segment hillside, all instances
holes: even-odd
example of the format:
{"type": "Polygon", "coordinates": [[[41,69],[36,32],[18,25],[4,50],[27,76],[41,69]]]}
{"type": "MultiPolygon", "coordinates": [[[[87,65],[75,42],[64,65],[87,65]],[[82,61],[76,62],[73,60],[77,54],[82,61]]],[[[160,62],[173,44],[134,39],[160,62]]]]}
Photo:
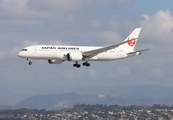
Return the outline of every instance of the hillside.
{"type": "MultiPolygon", "coordinates": [[[[98,94],[93,95],[96,91],[92,90],[92,89],[89,91],[94,91],[92,94],[87,94],[69,93],[57,94],[41,95],[33,96],[26,99],[20,102],[14,106],[12,107],[19,108],[25,108],[38,109],[42,109],[44,108],[49,110],[54,109],[60,109],[64,108],[71,107],[76,104],[96,104],[113,105],[117,104],[118,105],[139,105],[143,104],[144,105],[163,104],[171,106],[173,105],[173,97],[172,95],[173,91],[172,87],[149,86],[136,86],[134,87],[110,88],[106,89],[109,90],[113,93],[109,94],[98,94]]],[[[98,92],[99,90],[103,90],[103,88],[97,88],[98,92]]]]}

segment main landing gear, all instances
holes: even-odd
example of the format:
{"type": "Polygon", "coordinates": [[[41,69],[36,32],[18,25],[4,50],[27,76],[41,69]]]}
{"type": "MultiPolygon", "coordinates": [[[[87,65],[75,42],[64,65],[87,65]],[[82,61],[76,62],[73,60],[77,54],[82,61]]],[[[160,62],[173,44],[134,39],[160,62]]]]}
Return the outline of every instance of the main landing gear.
{"type": "Polygon", "coordinates": [[[82,65],[78,64],[78,62],[76,62],[73,64],[73,68],[74,67],[80,68],[81,66],[82,65]]]}
{"type": "MultiPolygon", "coordinates": [[[[73,65],[73,67],[81,68],[80,67],[82,66],[76,61],[73,65]]],[[[89,64],[87,61],[83,63],[83,66],[89,67],[90,66],[90,62],[89,64]]]]}
{"type": "Polygon", "coordinates": [[[27,64],[32,65],[31,59],[28,59],[26,60],[30,62],[27,64]]]}
{"type": "Polygon", "coordinates": [[[83,66],[89,67],[90,66],[90,62],[89,64],[87,61],[83,63],[83,66]]]}

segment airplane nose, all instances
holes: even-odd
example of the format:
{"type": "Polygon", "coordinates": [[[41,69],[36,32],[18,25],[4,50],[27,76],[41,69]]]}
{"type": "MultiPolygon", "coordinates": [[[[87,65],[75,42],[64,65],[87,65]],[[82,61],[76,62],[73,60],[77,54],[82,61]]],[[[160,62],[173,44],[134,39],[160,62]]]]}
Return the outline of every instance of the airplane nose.
{"type": "Polygon", "coordinates": [[[18,54],[19,57],[22,57],[22,53],[20,51],[18,54]]]}

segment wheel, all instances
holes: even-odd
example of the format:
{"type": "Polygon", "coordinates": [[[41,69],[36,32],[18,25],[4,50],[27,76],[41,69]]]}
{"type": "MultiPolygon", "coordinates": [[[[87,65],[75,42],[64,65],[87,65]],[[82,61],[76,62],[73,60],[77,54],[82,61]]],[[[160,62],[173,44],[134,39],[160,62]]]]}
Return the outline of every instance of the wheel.
{"type": "Polygon", "coordinates": [[[30,60],[29,65],[32,65],[32,62],[30,60]]]}
{"type": "Polygon", "coordinates": [[[90,63],[87,63],[86,66],[89,67],[90,65],[90,63]]]}
{"type": "Polygon", "coordinates": [[[77,68],[80,68],[82,66],[79,64],[77,64],[77,68]]]}
{"type": "Polygon", "coordinates": [[[73,64],[73,67],[77,67],[77,64],[73,64]]]}
{"type": "Polygon", "coordinates": [[[85,63],[84,61],[83,66],[86,66],[86,62],[85,63]]]}

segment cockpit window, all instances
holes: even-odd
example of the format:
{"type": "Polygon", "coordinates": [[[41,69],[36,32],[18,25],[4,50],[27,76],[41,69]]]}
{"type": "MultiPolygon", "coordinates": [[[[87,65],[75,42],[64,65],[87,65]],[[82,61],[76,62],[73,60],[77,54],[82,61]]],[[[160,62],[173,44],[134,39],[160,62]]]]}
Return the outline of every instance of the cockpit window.
{"type": "Polygon", "coordinates": [[[27,49],[23,49],[20,51],[27,51],[27,49]]]}

